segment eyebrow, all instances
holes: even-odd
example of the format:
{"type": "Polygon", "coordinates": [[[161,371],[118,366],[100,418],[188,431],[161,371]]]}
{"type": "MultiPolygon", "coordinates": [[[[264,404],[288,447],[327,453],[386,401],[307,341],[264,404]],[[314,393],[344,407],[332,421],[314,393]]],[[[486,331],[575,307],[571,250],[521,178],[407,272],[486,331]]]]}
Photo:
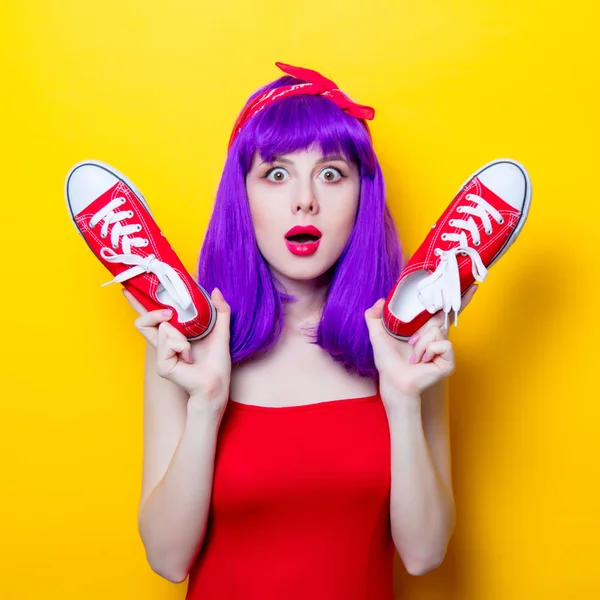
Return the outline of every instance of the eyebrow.
{"type": "Polygon", "coordinates": [[[336,161],[340,161],[347,162],[346,158],[341,155],[337,154],[335,155],[331,155],[325,156],[316,162],[318,163],[316,164],[321,164],[327,162],[336,161]]]}
{"type": "MultiPolygon", "coordinates": [[[[347,159],[343,156],[339,154],[334,154],[336,155],[331,155],[325,156],[318,160],[316,164],[322,164],[327,162],[336,161],[342,161],[348,163],[347,159]]],[[[272,162],[281,162],[281,163],[293,165],[295,163],[291,160],[280,156],[275,156],[272,162]]],[[[260,164],[268,164],[265,160],[260,164]]]]}

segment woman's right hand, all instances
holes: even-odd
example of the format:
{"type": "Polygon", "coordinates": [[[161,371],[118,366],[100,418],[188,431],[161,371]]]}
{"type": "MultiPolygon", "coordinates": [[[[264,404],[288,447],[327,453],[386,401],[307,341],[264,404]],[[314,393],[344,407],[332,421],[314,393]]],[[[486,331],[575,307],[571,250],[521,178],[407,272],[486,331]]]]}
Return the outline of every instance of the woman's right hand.
{"type": "Polygon", "coordinates": [[[147,311],[130,293],[123,289],[125,297],[140,316],[135,321],[136,328],[156,350],[157,360],[156,368],[159,375],[184,389],[190,396],[189,402],[200,405],[205,408],[209,407],[223,411],[228,400],[231,371],[231,360],[229,348],[230,334],[230,308],[219,290],[215,288],[210,296],[217,312],[217,319],[212,331],[204,338],[191,342],[168,322],[172,317],[171,311],[147,311]]]}

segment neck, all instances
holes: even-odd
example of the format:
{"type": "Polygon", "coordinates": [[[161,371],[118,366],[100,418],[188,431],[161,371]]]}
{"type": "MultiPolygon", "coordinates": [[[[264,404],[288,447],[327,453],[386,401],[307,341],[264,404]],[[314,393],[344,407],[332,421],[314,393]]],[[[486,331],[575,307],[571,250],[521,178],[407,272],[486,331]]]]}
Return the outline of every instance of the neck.
{"type": "Polygon", "coordinates": [[[326,297],[330,281],[330,276],[325,274],[319,278],[308,280],[293,280],[277,275],[277,279],[283,292],[296,299],[285,304],[284,312],[286,329],[291,326],[295,330],[299,325],[300,327],[317,325],[321,317],[322,310],[326,297]]]}

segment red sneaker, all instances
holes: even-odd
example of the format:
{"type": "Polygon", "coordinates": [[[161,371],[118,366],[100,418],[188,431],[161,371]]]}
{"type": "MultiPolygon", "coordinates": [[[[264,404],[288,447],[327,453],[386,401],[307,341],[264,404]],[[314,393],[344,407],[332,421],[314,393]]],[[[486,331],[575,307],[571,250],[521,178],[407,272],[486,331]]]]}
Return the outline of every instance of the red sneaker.
{"type": "Polygon", "coordinates": [[[120,282],[148,311],[169,308],[174,311],[170,323],[190,340],[202,338],[210,332],[216,319],[216,311],[206,291],[190,276],[154,220],[146,200],[136,187],[123,175],[107,164],[91,160],[78,163],[70,171],[66,179],[65,190],[68,207],[74,224],[96,256],[115,277],[102,286],[120,282]]]}
{"type": "Polygon", "coordinates": [[[505,253],[521,232],[529,211],[531,199],[531,183],[525,168],[517,162],[509,159],[499,159],[486,164],[466,181],[419,248],[407,263],[398,281],[386,300],[382,317],[384,326],[391,335],[406,341],[429,320],[431,316],[441,310],[446,314],[445,327],[448,328],[448,315],[452,309],[455,314],[454,325],[458,324],[458,312],[461,306],[461,298],[476,280],[481,282],[486,278],[489,268],[505,253]]]}

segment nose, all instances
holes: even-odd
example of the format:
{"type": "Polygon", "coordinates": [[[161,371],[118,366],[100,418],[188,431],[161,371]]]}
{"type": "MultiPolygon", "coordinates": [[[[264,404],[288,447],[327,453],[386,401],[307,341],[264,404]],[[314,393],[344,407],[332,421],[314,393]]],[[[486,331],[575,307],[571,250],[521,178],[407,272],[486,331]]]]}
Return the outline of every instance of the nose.
{"type": "Polygon", "coordinates": [[[297,193],[294,197],[292,207],[292,213],[297,214],[300,212],[305,212],[309,214],[317,214],[319,211],[319,204],[313,188],[310,182],[306,182],[299,185],[297,193]]]}

